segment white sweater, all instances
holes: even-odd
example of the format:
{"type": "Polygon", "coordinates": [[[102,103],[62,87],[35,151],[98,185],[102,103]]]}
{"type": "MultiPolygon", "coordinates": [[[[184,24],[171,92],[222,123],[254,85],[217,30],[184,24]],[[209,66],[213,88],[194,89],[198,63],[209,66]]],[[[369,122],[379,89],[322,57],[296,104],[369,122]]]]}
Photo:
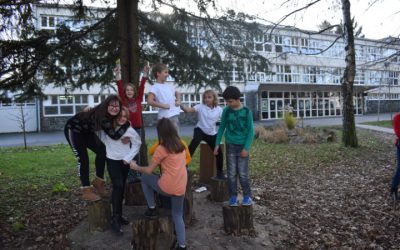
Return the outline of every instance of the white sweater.
{"type": "Polygon", "coordinates": [[[100,137],[101,141],[105,144],[106,148],[106,154],[107,158],[114,160],[123,160],[129,164],[139,151],[141,144],[141,138],[133,128],[130,126],[123,136],[118,140],[114,140],[107,135],[104,131],[101,131],[100,137]],[[129,136],[131,143],[131,148],[129,143],[127,144],[122,143],[121,139],[129,136]]]}

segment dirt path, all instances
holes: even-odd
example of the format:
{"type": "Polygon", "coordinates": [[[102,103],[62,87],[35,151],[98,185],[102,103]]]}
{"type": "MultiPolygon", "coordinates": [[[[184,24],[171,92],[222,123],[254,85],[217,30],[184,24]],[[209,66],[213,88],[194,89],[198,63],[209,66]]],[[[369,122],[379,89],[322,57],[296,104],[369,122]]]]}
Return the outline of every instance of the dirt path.
{"type": "MultiPolygon", "coordinates": [[[[231,236],[226,234],[223,229],[222,207],[223,203],[219,203],[211,202],[207,197],[210,192],[206,191],[201,193],[194,192],[193,198],[194,208],[194,219],[191,224],[187,228],[186,232],[189,249],[209,250],[214,249],[239,249],[244,250],[273,249],[277,246],[272,242],[277,240],[288,228],[288,223],[276,217],[269,215],[266,208],[256,204],[253,206],[255,219],[254,223],[257,234],[255,237],[245,236],[231,236]]],[[[130,243],[132,238],[132,229],[128,226],[124,227],[124,235],[121,237],[114,235],[112,231],[89,233],[87,219],[85,219],[68,235],[73,249],[131,249],[130,243]]],[[[145,210],[141,207],[125,206],[124,208],[125,214],[129,219],[137,210],[145,210]]]]}

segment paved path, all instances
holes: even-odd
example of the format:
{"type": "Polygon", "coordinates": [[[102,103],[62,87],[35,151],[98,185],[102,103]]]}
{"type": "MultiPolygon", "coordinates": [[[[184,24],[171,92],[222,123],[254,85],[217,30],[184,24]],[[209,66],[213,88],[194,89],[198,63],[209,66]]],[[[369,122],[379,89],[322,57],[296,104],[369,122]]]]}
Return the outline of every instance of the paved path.
{"type": "MultiPolygon", "coordinates": [[[[63,131],[56,131],[52,132],[27,133],[27,146],[40,146],[67,143],[63,131]]],[[[329,117],[325,118],[315,118],[299,119],[299,126],[310,126],[314,127],[323,126],[333,126],[342,124],[342,117],[329,117]]],[[[23,146],[24,142],[22,133],[12,133],[10,134],[0,134],[0,147],[12,147],[23,146]]],[[[360,124],[361,123],[378,120],[378,115],[363,115],[355,117],[357,127],[380,131],[383,132],[394,133],[391,129],[360,124]]],[[[180,126],[180,135],[191,137],[193,132],[193,126],[180,126]]],[[[146,138],[151,139],[157,138],[157,135],[155,127],[148,127],[146,130],[146,138]]],[[[255,122],[255,126],[266,125],[272,125],[278,123],[282,123],[282,120],[274,120],[272,121],[259,121],[255,122]]],[[[380,114],[379,120],[390,120],[391,118],[390,114],[380,114]]]]}

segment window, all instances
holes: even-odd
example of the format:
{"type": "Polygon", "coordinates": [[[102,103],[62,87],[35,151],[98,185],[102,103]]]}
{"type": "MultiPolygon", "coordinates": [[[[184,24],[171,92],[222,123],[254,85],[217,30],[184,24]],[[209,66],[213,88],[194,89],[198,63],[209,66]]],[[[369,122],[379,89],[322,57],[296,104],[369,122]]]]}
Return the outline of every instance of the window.
{"type": "Polygon", "coordinates": [[[88,95],[49,95],[43,102],[44,116],[54,116],[73,115],[83,110],[88,104],[88,95]]]}
{"type": "Polygon", "coordinates": [[[201,103],[201,98],[200,94],[196,93],[198,94],[192,93],[193,94],[187,93],[183,93],[185,94],[181,94],[181,102],[184,106],[191,107],[195,106],[196,105],[201,103]]]}
{"type": "Polygon", "coordinates": [[[399,85],[399,72],[389,71],[388,84],[389,85],[399,85]]]}

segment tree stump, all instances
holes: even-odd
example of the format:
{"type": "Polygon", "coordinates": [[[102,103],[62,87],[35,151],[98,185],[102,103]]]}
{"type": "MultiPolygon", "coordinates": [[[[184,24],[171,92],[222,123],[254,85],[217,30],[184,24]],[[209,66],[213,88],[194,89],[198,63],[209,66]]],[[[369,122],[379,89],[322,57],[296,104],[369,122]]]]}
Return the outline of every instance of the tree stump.
{"type": "Polygon", "coordinates": [[[188,171],[188,181],[187,183],[185,196],[184,203],[184,217],[185,225],[187,226],[191,224],[193,217],[193,199],[192,186],[193,176],[192,172],[188,171]]]}
{"type": "Polygon", "coordinates": [[[111,204],[109,200],[110,199],[102,199],[97,201],[91,202],[88,203],[88,215],[89,227],[89,231],[93,232],[94,231],[100,231],[102,232],[106,230],[110,227],[111,221],[111,204]]]}
{"type": "Polygon", "coordinates": [[[227,180],[223,180],[216,178],[212,177],[214,178],[211,178],[209,184],[211,193],[210,198],[212,201],[221,202],[229,200],[229,196],[227,180]]]}
{"type": "MultiPolygon", "coordinates": [[[[199,182],[206,184],[208,184],[211,178],[215,176],[216,174],[216,158],[214,154],[213,153],[213,149],[210,148],[205,142],[201,142],[200,147],[200,165],[199,182]]],[[[223,150],[223,144],[220,144],[221,150],[223,150]]]]}
{"type": "Polygon", "coordinates": [[[226,233],[236,235],[234,236],[245,235],[255,235],[255,232],[253,222],[253,210],[252,206],[240,206],[232,207],[234,206],[224,205],[223,209],[224,229],[226,233]]]}
{"type": "Polygon", "coordinates": [[[141,182],[127,182],[125,186],[125,191],[124,195],[125,201],[125,205],[130,206],[142,206],[147,205],[147,204],[143,191],[142,192],[141,182]]]}
{"type": "Polygon", "coordinates": [[[140,214],[135,215],[132,221],[132,227],[133,235],[132,244],[135,248],[132,249],[145,250],[161,250],[168,249],[174,243],[175,239],[174,228],[173,221],[170,215],[170,210],[159,209],[159,214],[158,218],[152,219],[147,218],[143,215],[145,210],[148,207],[143,207],[140,212],[140,214]]]}

